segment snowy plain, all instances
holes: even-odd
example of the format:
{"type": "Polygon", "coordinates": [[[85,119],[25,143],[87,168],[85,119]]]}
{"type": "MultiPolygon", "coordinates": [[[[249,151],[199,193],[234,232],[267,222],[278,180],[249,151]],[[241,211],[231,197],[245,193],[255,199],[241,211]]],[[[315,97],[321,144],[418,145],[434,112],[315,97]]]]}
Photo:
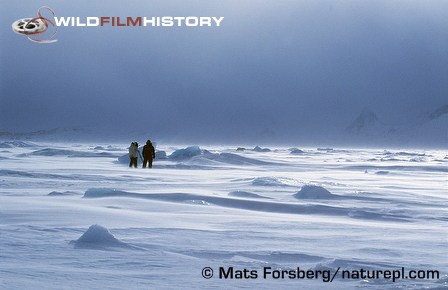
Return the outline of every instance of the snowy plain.
{"type": "Polygon", "coordinates": [[[153,169],[131,168],[127,166],[127,144],[56,144],[13,141],[0,141],[0,289],[327,289],[448,289],[448,187],[447,183],[448,163],[447,152],[442,150],[343,149],[324,148],[261,148],[238,150],[234,147],[203,146],[159,146],[153,169]],[[347,270],[368,269],[379,270],[412,269],[425,270],[436,269],[441,273],[439,279],[400,279],[394,282],[386,279],[342,279],[339,275],[330,283],[321,279],[262,279],[263,267],[282,269],[328,270],[335,274],[338,268],[347,270]],[[258,279],[219,279],[219,267],[255,270],[259,273],[258,279]],[[214,277],[206,279],[201,275],[204,266],[214,269],[214,277]]]}

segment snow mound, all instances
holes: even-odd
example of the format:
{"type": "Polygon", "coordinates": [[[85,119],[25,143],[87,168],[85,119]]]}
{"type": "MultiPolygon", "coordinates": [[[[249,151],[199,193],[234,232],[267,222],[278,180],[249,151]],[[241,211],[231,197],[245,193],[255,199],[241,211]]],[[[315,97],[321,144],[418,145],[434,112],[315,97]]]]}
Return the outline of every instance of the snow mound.
{"type": "Polygon", "coordinates": [[[272,151],[268,148],[262,148],[258,146],[257,146],[253,148],[252,151],[259,152],[270,152],[272,151]]]}
{"type": "Polygon", "coordinates": [[[0,142],[0,148],[13,148],[17,147],[21,148],[32,147],[36,147],[37,145],[30,142],[18,141],[3,141],[5,142],[0,142]]]}
{"type": "Polygon", "coordinates": [[[243,191],[233,191],[229,193],[228,196],[244,198],[259,198],[266,199],[268,198],[254,193],[243,191]]]}
{"type": "Polygon", "coordinates": [[[119,240],[113,236],[107,228],[95,224],[95,225],[90,226],[88,230],[78,239],[70,242],[70,244],[74,244],[75,248],[85,248],[102,249],[106,249],[112,247],[127,248],[131,247],[131,246],[119,240]]]}
{"type": "Polygon", "coordinates": [[[304,151],[297,148],[291,148],[290,151],[290,153],[296,155],[305,153],[304,152],[304,151]]]}
{"type": "Polygon", "coordinates": [[[296,180],[288,178],[267,177],[266,177],[260,177],[253,179],[252,184],[252,185],[259,186],[296,186],[299,184],[296,180]]]}
{"type": "Polygon", "coordinates": [[[196,156],[200,155],[202,152],[202,151],[199,146],[192,146],[182,149],[175,150],[168,158],[172,160],[178,160],[187,159],[196,156]]]}
{"type": "Polygon", "coordinates": [[[331,192],[324,188],[320,186],[312,185],[306,185],[302,186],[301,190],[294,195],[295,198],[302,199],[333,199],[338,197],[338,196],[331,193],[331,192]]]}

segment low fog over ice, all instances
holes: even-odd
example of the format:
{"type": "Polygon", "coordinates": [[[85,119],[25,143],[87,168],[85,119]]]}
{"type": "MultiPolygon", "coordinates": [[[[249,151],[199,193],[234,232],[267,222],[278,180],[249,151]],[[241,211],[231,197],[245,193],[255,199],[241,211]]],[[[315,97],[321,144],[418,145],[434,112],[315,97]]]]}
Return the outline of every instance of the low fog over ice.
{"type": "Polygon", "coordinates": [[[86,136],[132,137],[144,134],[156,139],[177,142],[246,142],[254,140],[279,144],[292,142],[342,144],[430,145],[446,147],[448,88],[448,1],[280,1],[228,1],[224,3],[197,1],[145,1],[133,1],[131,6],[118,1],[100,3],[87,1],[66,2],[49,1],[45,4],[54,8],[58,16],[224,16],[222,26],[218,28],[170,28],[62,27],[57,35],[58,43],[51,45],[34,44],[10,30],[11,23],[20,18],[35,16],[39,4],[34,1],[11,2],[3,1],[0,5],[1,40],[0,59],[0,131],[9,134],[66,128],[89,132],[86,136]]]}

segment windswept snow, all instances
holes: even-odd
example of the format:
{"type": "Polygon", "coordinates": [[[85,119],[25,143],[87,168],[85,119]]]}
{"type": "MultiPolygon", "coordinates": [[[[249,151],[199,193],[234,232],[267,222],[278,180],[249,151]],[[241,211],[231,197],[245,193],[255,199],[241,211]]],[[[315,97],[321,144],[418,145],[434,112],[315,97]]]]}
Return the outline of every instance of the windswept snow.
{"type": "Polygon", "coordinates": [[[158,152],[166,152],[165,159],[157,158],[152,169],[128,168],[127,144],[39,144],[31,147],[14,146],[1,153],[0,185],[0,289],[183,289],[238,289],[242,288],[271,289],[319,289],[327,287],[338,289],[439,289],[446,286],[448,269],[446,229],[448,203],[446,183],[448,160],[446,151],[431,150],[311,148],[300,147],[303,153],[291,154],[291,149],[283,148],[262,152],[215,146],[159,146],[158,152]],[[330,285],[318,279],[295,280],[263,279],[249,281],[202,278],[201,272],[204,267],[212,267],[217,272],[220,266],[261,270],[266,266],[278,269],[338,270],[377,269],[438,269],[442,275],[439,280],[397,280],[354,279],[342,281],[338,276],[330,285]]]}

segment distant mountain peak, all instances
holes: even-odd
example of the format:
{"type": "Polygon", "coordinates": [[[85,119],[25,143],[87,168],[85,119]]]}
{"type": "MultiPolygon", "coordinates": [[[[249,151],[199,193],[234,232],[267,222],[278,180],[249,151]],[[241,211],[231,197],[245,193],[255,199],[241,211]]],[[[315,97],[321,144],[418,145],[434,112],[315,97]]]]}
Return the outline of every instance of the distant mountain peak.
{"type": "Polygon", "coordinates": [[[436,119],[443,115],[448,114],[448,104],[446,104],[439,107],[428,115],[429,119],[432,120],[436,119]]]}
{"type": "Polygon", "coordinates": [[[347,131],[358,134],[376,126],[378,122],[378,118],[375,113],[371,110],[369,108],[365,107],[354,121],[347,127],[347,131]]]}

